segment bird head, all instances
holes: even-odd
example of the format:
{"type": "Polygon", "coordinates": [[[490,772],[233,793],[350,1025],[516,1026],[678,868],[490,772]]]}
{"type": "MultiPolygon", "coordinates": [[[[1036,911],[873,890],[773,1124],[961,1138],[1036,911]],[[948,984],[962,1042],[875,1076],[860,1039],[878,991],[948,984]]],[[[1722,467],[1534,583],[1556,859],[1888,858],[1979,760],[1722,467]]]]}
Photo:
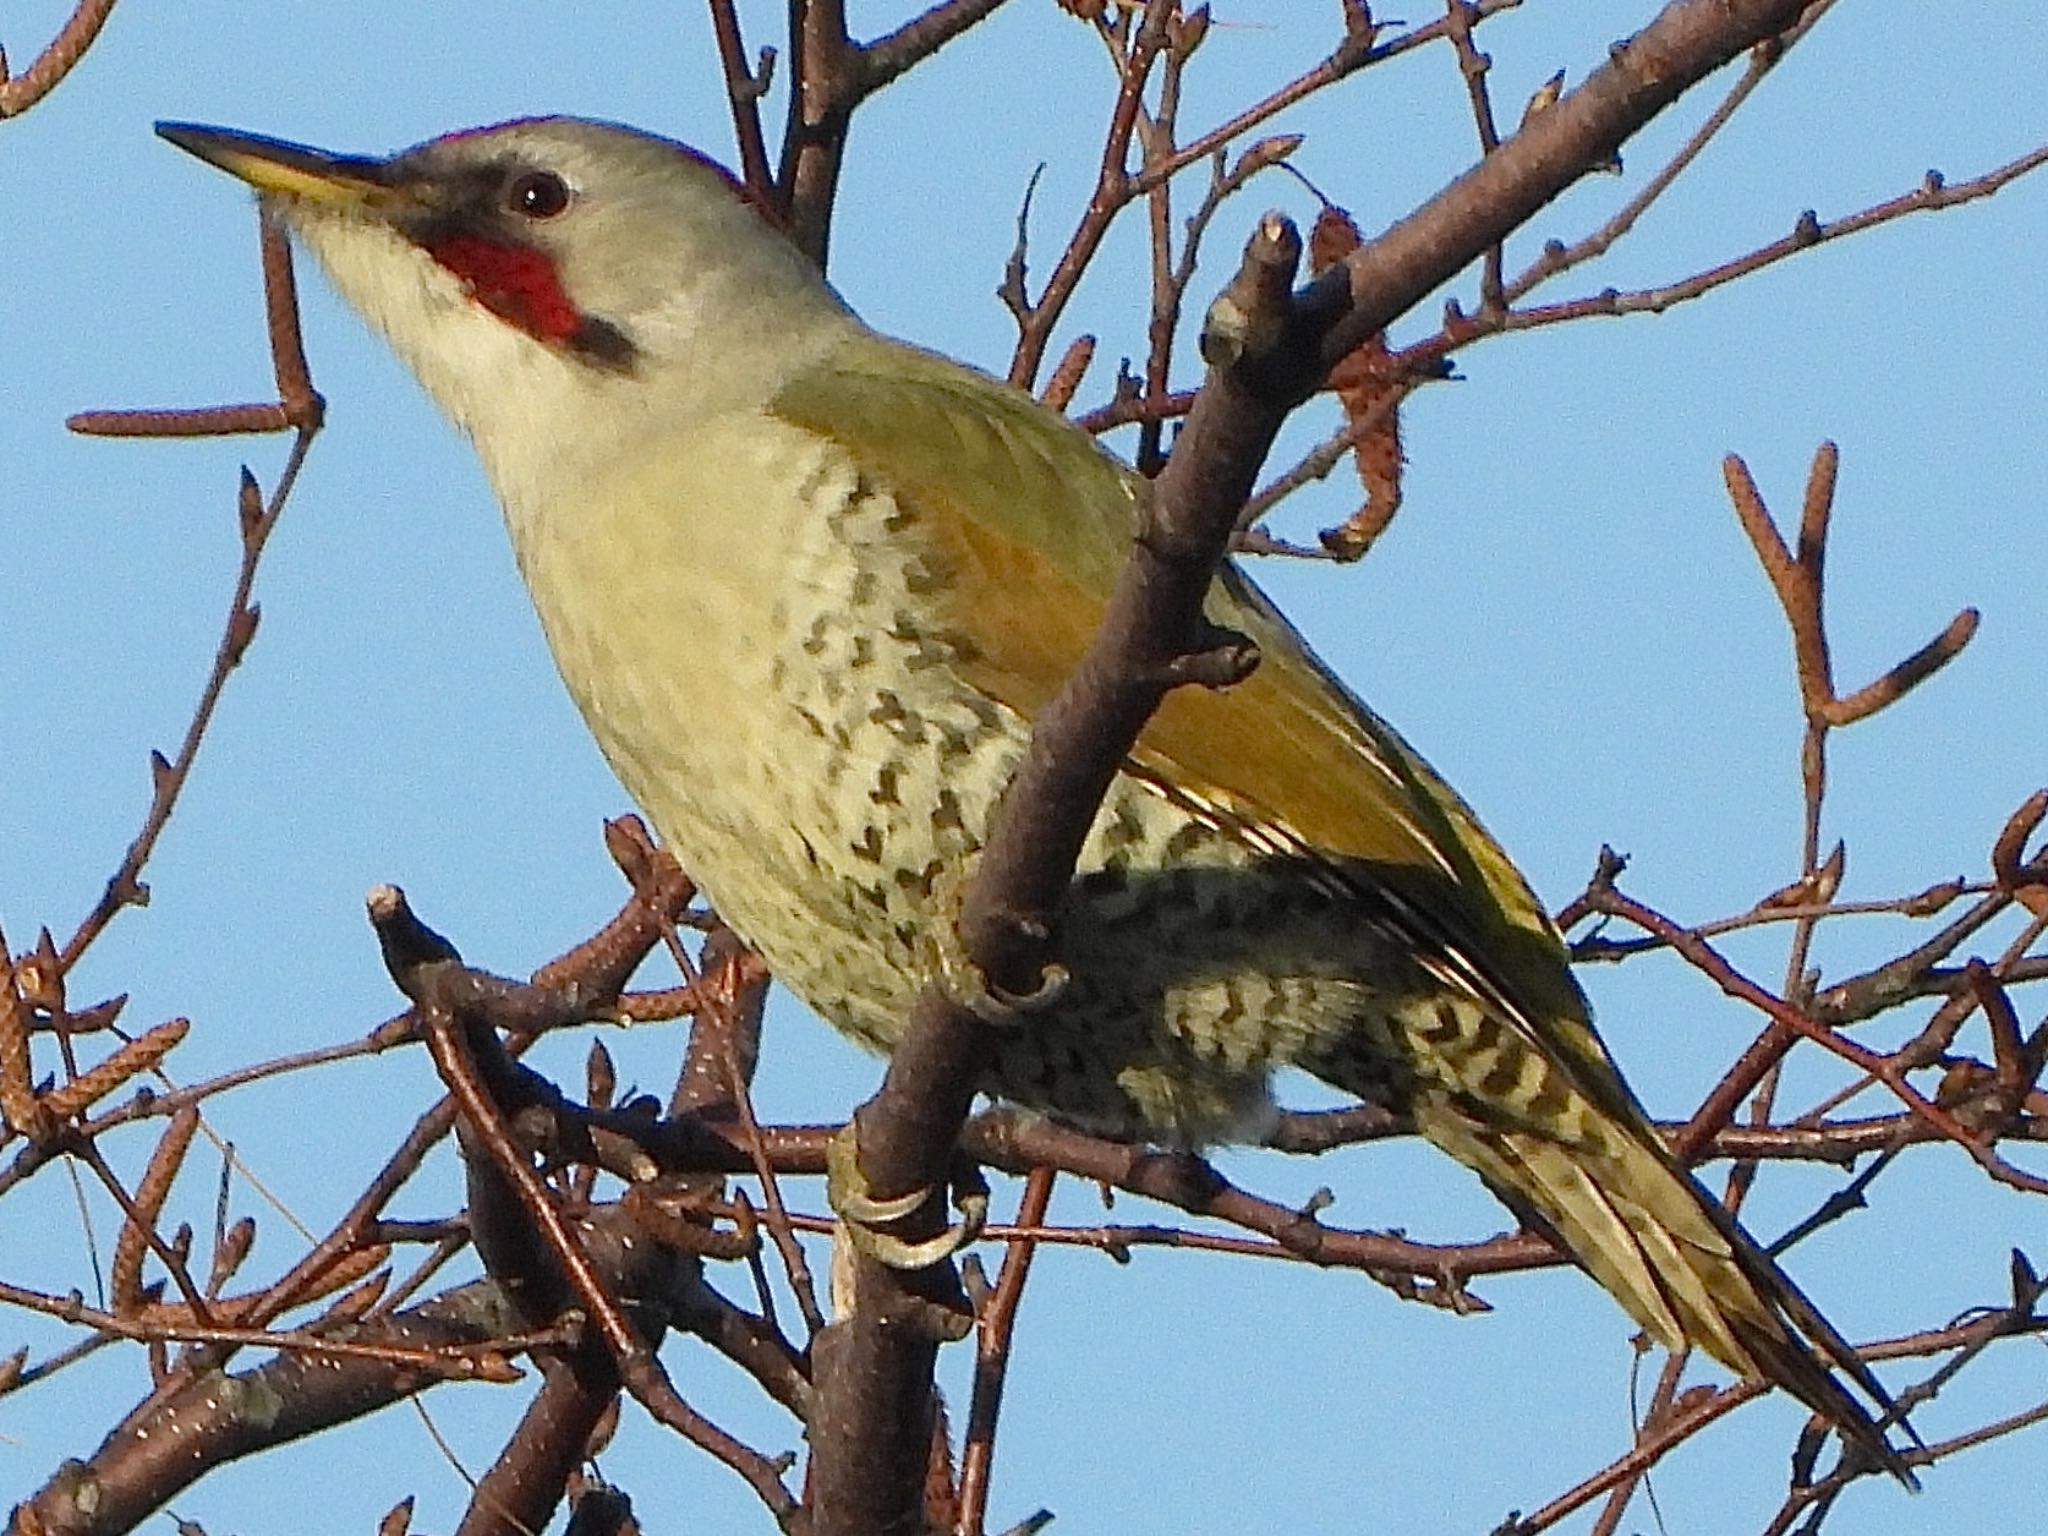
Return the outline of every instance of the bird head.
{"type": "Polygon", "coordinates": [[[182,123],[158,124],[163,138],[247,182],[318,258],[345,299],[384,334],[437,401],[472,435],[499,484],[538,450],[560,460],[612,449],[639,421],[731,407],[764,397],[826,336],[849,323],[843,306],[808,260],[728,172],[682,144],[611,124],[559,117],[527,119],[446,135],[385,158],[340,155],[264,137],[182,123]]]}

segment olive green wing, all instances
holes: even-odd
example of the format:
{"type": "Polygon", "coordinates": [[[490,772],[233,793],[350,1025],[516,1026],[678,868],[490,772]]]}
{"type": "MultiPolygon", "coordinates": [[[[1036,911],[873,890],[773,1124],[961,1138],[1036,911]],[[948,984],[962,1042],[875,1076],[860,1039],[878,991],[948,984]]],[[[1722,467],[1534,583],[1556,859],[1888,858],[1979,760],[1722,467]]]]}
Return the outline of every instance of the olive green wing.
{"type": "MultiPolygon", "coordinates": [[[[1588,1027],[1557,936],[1520,874],[1459,798],[1398,735],[1337,682],[1248,577],[1226,565],[1209,600],[1210,618],[1255,640],[1263,662],[1248,680],[1227,690],[1180,688],[1167,696],[1133,751],[1133,772],[1272,852],[1306,857],[1396,911],[1426,957],[1436,952],[1447,977],[1595,1069],[1598,1102],[1613,1071],[1588,1027]]],[[[1025,394],[935,355],[864,335],[784,388],[770,411],[841,443],[865,472],[923,518],[940,559],[949,622],[970,640],[964,670],[987,695],[1029,716],[1049,702],[1086,652],[1129,546],[1144,482],[1081,430],[1025,394]]]]}

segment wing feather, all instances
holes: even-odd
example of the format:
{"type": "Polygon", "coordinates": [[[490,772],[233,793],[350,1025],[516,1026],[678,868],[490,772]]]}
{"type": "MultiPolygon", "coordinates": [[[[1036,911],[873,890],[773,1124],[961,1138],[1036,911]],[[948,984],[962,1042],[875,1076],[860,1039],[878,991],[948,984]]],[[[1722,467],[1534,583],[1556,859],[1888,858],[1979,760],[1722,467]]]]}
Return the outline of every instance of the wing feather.
{"type": "MultiPolygon", "coordinates": [[[[1562,945],[1532,891],[1466,805],[1396,733],[1335,679],[1246,575],[1226,564],[1209,599],[1209,618],[1256,641],[1263,661],[1251,678],[1228,690],[1180,688],[1166,698],[1134,748],[1131,770],[1273,846],[1324,864],[1401,926],[1451,985],[1485,1003],[1602,1103],[1612,1102],[1619,1083],[1585,1020],[1584,1002],[1564,965],[1562,945]],[[1531,1021],[1565,1020],[1562,1035],[1531,1021]]],[[[1084,655],[1128,549],[1146,483],[1070,423],[1028,396],[944,358],[862,336],[785,388],[770,407],[777,416],[833,438],[903,506],[917,512],[949,575],[950,622],[972,643],[956,648],[971,681],[991,697],[1029,717],[1050,701],[1084,655]]]]}

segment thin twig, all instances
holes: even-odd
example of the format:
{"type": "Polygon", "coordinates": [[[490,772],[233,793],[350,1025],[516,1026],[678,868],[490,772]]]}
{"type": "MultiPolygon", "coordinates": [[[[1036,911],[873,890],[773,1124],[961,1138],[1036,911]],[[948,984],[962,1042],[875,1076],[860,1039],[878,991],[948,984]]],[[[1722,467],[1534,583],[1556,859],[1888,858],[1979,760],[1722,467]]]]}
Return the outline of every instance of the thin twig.
{"type": "MultiPolygon", "coordinates": [[[[768,1212],[768,1226],[808,1333],[813,1336],[826,1325],[806,1256],[790,1225],[787,1207],[751,1101],[752,1060],[742,1061],[735,1028],[722,1030],[724,1048],[722,1052],[733,1102],[768,1212]]],[[[708,1002],[730,1021],[740,1009],[740,989],[751,984],[752,996],[747,1006],[757,1024],[767,982],[765,967],[734,938],[732,954],[710,979],[694,978],[708,1002]],[[749,978],[749,970],[760,972],[749,978]]],[[[671,928],[667,939],[672,953],[685,967],[689,962],[671,928]]]]}
{"type": "Polygon", "coordinates": [[[1513,304],[1550,278],[1605,253],[1630,230],[1722,130],[1790,48],[1804,37],[1832,6],[1835,0],[1818,0],[1790,30],[1752,48],[1743,75],[1673,155],[1645,183],[1641,189],[1597,229],[1571,244],[1548,241],[1540,257],[1506,286],[1505,299],[1513,304]]]}
{"type": "Polygon", "coordinates": [[[1635,290],[1608,289],[1580,299],[1511,310],[1497,322],[1506,331],[1526,330],[1584,317],[1663,312],[1800,253],[1913,214],[1944,210],[1997,193],[2005,186],[2048,163],[2048,145],[2040,146],[1984,174],[1962,182],[1949,182],[1938,172],[1929,172],[1918,188],[1831,221],[1821,221],[1812,211],[1802,212],[1787,235],[1682,279],[1635,290]]]}
{"type": "Polygon", "coordinates": [[[1105,134],[1095,188],[1086,209],[1035,303],[1030,303],[1022,319],[1009,373],[1010,383],[1026,390],[1033,385],[1053,331],[1118,213],[1137,195],[1127,163],[1150,71],[1168,42],[1168,24],[1176,11],[1176,0],[1149,0],[1121,68],[1118,91],[1105,134]]]}
{"type": "Polygon", "coordinates": [[[267,217],[261,221],[263,275],[273,364],[280,387],[280,425],[293,425],[296,436],[268,501],[261,500],[249,471],[243,470],[238,496],[241,542],[239,566],[223,629],[206,682],[175,756],[152,755],[153,791],[144,821],[95,905],[63,947],[60,967],[68,971],[123,907],[146,903],[148,892],[139,877],[177,804],[226,683],[255,634],[258,610],[250,600],[260,561],[322,422],[318,396],[306,380],[288,250],[282,232],[267,217]]]}
{"type": "Polygon", "coordinates": [[[969,1416],[959,1468],[957,1536],[982,1536],[1001,1404],[1019,1306],[1035,1252],[1036,1239],[1024,1233],[1044,1222],[1057,1173],[1050,1168],[1036,1168],[1028,1176],[1016,1223],[1019,1233],[1008,1241],[1005,1259],[993,1292],[977,1319],[977,1357],[969,1416]]]}
{"type": "Polygon", "coordinates": [[[116,0],[81,0],[52,41],[22,75],[9,78],[4,53],[0,53],[0,120],[27,111],[60,83],[93,44],[113,9],[116,0]]]}
{"type": "MultiPolygon", "coordinates": [[[[1492,59],[1478,49],[1471,38],[1478,8],[1468,0],[1445,0],[1447,33],[1451,39],[1472,112],[1482,156],[1497,151],[1500,141],[1487,82],[1492,59]]],[[[1484,253],[1480,291],[1482,313],[1505,309],[1502,274],[1503,245],[1496,241],[1484,253]]]]}
{"type": "MultiPolygon", "coordinates": [[[[1995,1179],[2031,1192],[2048,1192],[2048,1182],[2025,1174],[2000,1160],[1986,1141],[1915,1090],[1894,1063],[1811,1018],[1740,973],[1706,943],[1648,907],[1611,888],[1606,894],[1607,911],[1659,934],[1684,958],[1716,982],[1725,993],[1762,1010],[1782,1029],[1811,1040],[1878,1078],[1916,1115],[1970,1153],[1995,1179]]],[[[1677,1149],[1681,1158],[1697,1151],[1712,1129],[1698,1116],[1677,1149]]],[[[1762,1079],[1758,1070],[1743,1092],[1762,1079]]]]}
{"type": "MultiPolygon", "coordinates": [[[[1376,44],[1368,31],[1350,31],[1327,58],[1257,103],[1196,138],[1156,166],[1145,169],[1134,178],[1130,190],[1133,197],[1149,190],[1154,179],[1174,176],[1278,115],[1289,107],[1324,90],[1364,68],[1393,59],[1445,37],[1448,23],[1438,19],[1376,44]]],[[[1520,6],[1523,0],[1476,0],[1472,8],[1475,19],[1483,19],[1520,6]]]]}
{"type": "Polygon", "coordinates": [[[774,176],[767,157],[759,109],[773,55],[765,51],[758,67],[750,69],[746,56],[734,0],[709,0],[712,24],[734,128],[744,183],[752,195],[765,202],[774,196],[774,176]]]}
{"type": "Polygon", "coordinates": [[[995,12],[1006,0],[937,0],[927,10],[883,36],[863,45],[863,94],[879,90],[995,12]]]}
{"type": "Polygon", "coordinates": [[[537,1344],[560,1342],[565,1336],[558,1328],[496,1338],[484,1345],[421,1349],[336,1338],[306,1331],[224,1326],[201,1322],[163,1323],[144,1316],[126,1316],[85,1305],[75,1294],[58,1298],[0,1281],[0,1301],[131,1341],[225,1345],[294,1351],[319,1357],[373,1360],[450,1379],[508,1382],[520,1379],[505,1357],[537,1344]]]}

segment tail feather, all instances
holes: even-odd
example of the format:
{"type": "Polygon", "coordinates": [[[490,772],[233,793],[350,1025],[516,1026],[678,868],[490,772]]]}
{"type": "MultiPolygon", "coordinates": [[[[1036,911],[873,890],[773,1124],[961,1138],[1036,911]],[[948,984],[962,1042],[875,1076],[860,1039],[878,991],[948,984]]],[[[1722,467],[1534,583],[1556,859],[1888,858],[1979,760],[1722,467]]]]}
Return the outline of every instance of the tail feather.
{"type": "MultiPolygon", "coordinates": [[[[1438,984],[1393,1013],[1393,1033],[1411,1071],[1405,1105],[1422,1134],[1481,1175],[1506,1204],[1555,1238],[1650,1334],[1669,1349],[1697,1347],[1744,1377],[1784,1388],[1910,1488],[1919,1484],[1883,1427],[1896,1420],[1919,1443],[1876,1377],[1784,1272],[1671,1154],[1592,1029],[1583,999],[1563,967],[1532,985],[1506,986],[1492,967],[1438,931],[1427,913],[1401,903],[1396,908],[1415,927],[1421,968],[1438,984]],[[1867,1394],[1881,1417],[1859,1404],[1833,1373],[1839,1368],[1867,1394]]],[[[1372,1099],[1385,1083],[1358,1079],[1354,1054],[1335,1052],[1305,1058],[1302,1064],[1339,1087],[1372,1099]]]]}
{"type": "Polygon", "coordinates": [[[1696,1347],[1746,1378],[1769,1381],[1787,1390],[1911,1487],[1918,1484],[1876,1418],[1845,1390],[1830,1366],[1849,1374],[1887,1417],[1894,1408],[1875,1376],[1776,1263],[1746,1236],[1718,1203],[1654,1141],[1654,1131],[1605,1117],[1575,1120],[1580,1134],[1564,1141],[1532,1129],[1508,1129],[1453,1095],[1427,1092],[1416,1106],[1417,1125],[1427,1137],[1480,1174],[1510,1205],[1545,1229],[1665,1348],[1696,1347]]]}
{"type": "MultiPolygon", "coordinates": [[[[1790,1323],[1795,1349],[1809,1365],[1817,1364],[1815,1354],[1850,1377],[1877,1406],[1886,1421],[1896,1421],[1915,1445],[1923,1444],[1867,1363],[1781,1268],[1737,1227],[1732,1216],[1687,1174],[1674,1169],[1696,1192],[1708,1216],[1729,1235],[1733,1258],[1742,1266],[1756,1292],[1772,1299],[1777,1312],[1790,1323]]],[[[1786,1331],[1781,1327],[1766,1337],[1748,1339],[1748,1347],[1761,1358],[1774,1350],[1786,1331]]],[[[1910,1485],[1918,1485],[1892,1453],[1888,1442],[1882,1442],[1884,1464],[1910,1485]]],[[[1832,1375],[1824,1367],[1819,1371],[1832,1395],[1849,1401],[1832,1375]]],[[[1804,1395],[1801,1399],[1830,1419],[1836,1418],[1825,1406],[1804,1395]]],[[[1785,1380],[1785,1368],[1771,1368],[1761,1372],[1774,1380],[1785,1380]]]]}

